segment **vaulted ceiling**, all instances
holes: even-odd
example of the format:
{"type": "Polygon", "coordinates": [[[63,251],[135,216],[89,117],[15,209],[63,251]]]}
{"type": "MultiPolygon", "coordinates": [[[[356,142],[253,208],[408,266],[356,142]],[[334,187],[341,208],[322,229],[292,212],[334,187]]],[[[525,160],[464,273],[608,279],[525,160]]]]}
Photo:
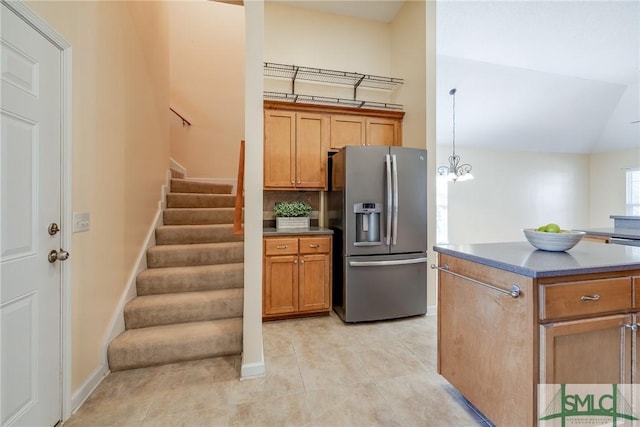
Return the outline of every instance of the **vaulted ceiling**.
{"type": "Polygon", "coordinates": [[[437,131],[439,143],[451,143],[452,100],[448,93],[451,88],[456,87],[456,144],[521,150],[580,153],[608,151],[640,146],[640,123],[631,124],[640,119],[639,81],[640,71],[640,1],[480,1],[460,2],[444,1],[437,4],[437,131]]]}
{"type": "MultiPolygon", "coordinates": [[[[442,0],[437,2],[437,139],[439,144],[450,144],[452,131],[452,100],[448,93],[451,88],[456,88],[456,145],[516,150],[581,153],[600,152],[640,146],[640,123],[632,123],[640,120],[640,0],[512,1],[462,1],[442,0]]],[[[309,8],[325,12],[390,23],[402,5],[404,0],[375,1],[371,0],[329,1],[300,0],[288,1],[272,0],[292,6],[309,8]]]]}

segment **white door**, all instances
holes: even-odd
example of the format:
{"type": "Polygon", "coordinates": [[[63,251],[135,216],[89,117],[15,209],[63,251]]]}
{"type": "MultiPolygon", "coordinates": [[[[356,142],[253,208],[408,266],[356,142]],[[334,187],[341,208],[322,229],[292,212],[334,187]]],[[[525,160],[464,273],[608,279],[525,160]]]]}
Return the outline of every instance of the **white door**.
{"type": "Polygon", "coordinates": [[[61,224],[61,62],[61,51],[9,9],[2,3],[1,18],[1,166],[0,292],[1,332],[0,371],[1,375],[1,424],[21,426],[53,426],[62,418],[61,395],[61,261],[49,262],[48,255],[51,250],[60,250],[61,232],[49,235],[48,228],[52,223],[61,224]]]}

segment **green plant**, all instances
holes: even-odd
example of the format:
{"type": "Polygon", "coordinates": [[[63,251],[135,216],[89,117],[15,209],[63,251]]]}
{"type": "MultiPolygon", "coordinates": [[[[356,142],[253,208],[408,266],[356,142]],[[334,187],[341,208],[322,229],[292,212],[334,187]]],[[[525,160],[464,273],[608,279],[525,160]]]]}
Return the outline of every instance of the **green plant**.
{"type": "Polygon", "coordinates": [[[312,208],[308,203],[300,201],[287,201],[283,202],[276,203],[273,209],[273,213],[275,217],[305,217],[310,215],[312,208]]]}

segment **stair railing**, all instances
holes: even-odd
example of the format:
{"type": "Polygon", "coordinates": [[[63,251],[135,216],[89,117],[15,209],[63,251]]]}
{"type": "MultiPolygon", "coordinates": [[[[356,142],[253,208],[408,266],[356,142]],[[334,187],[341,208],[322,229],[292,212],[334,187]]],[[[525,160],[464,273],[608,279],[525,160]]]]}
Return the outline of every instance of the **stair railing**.
{"type": "Polygon", "coordinates": [[[179,117],[182,121],[182,126],[188,125],[191,126],[191,122],[188,120],[186,118],[171,107],[170,106],[169,110],[179,117]]]}
{"type": "Polygon", "coordinates": [[[233,233],[236,234],[243,234],[243,228],[242,224],[244,195],[244,181],[245,159],[245,141],[241,139],[239,158],[238,172],[236,190],[233,233]]]}

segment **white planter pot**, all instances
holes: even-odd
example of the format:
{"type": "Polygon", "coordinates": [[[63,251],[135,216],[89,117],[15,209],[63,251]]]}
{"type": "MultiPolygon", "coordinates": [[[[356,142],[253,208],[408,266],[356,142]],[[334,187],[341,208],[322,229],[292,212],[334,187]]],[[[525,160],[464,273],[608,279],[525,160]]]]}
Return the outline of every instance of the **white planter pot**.
{"type": "Polygon", "coordinates": [[[278,230],[285,229],[308,229],[310,222],[310,217],[276,217],[276,226],[278,230]]]}

